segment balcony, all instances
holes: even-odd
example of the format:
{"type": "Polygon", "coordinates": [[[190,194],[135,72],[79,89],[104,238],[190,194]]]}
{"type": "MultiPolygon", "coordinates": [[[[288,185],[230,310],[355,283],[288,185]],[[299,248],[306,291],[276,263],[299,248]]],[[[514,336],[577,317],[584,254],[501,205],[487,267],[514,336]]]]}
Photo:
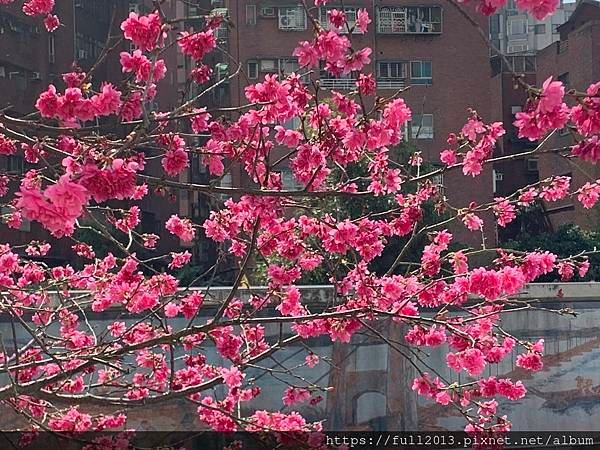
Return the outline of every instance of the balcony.
{"type": "Polygon", "coordinates": [[[386,79],[384,80],[377,80],[377,88],[380,89],[398,90],[403,89],[406,85],[406,83],[404,79],[386,79]]]}
{"type": "Polygon", "coordinates": [[[382,7],[377,9],[377,32],[380,34],[438,34],[442,32],[441,8],[437,6],[429,7],[382,7]]]}
{"type": "Polygon", "coordinates": [[[324,78],[319,79],[320,89],[323,90],[352,90],[356,89],[356,82],[354,79],[324,78]]]}

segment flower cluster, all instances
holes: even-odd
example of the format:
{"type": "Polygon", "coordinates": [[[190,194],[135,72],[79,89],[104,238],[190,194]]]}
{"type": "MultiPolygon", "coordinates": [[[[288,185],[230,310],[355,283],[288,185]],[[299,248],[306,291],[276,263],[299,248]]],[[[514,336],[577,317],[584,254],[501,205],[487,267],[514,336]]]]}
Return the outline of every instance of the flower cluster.
{"type": "Polygon", "coordinates": [[[550,77],[544,81],[540,92],[535,99],[531,100],[526,110],[516,114],[514,124],[519,129],[519,137],[527,138],[533,141],[540,139],[550,130],[563,128],[568,121],[570,109],[563,101],[565,90],[562,82],[558,81],[553,81],[550,77]]]}
{"type": "Polygon", "coordinates": [[[54,85],[50,85],[47,90],[40,95],[36,103],[36,107],[40,112],[43,117],[58,119],[67,126],[77,127],[79,123],[89,121],[100,117],[118,113],[121,106],[121,92],[115,89],[113,85],[109,83],[105,83],[101,88],[100,92],[88,98],[85,98],[80,88],[76,87],[70,87],[65,90],[64,94],[58,94],[54,85]]]}

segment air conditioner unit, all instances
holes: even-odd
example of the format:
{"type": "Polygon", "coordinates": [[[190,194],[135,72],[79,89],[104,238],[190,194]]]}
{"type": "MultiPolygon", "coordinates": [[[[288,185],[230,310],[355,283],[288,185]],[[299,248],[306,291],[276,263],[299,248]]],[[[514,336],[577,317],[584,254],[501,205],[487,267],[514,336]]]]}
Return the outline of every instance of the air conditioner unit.
{"type": "Polygon", "coordinates": [[[40,72],[33,72],[31,75],[30,80],[35,81],[41,81],[42,79],[40,72]]]}
{"type": "Polygon", "coordinates": [[[78,53],[78,59],[87,59],[88,57],[88,52],[85,50],[79,50],[78,53]]]}
{"type": "Polygon", "coordinates": [[[503,175],[505,175],[501,172],[495,172],[495,180],[498,181],[503,181],[503,175]]]}

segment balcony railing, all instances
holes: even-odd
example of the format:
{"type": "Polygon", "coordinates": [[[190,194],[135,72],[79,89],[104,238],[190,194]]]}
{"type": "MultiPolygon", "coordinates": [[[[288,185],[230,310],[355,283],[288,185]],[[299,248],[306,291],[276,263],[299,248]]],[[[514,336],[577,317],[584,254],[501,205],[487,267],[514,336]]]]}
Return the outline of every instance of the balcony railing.
{"type": "Polygon", "coordinates": [[[321,90],[329,90],[333,89],[340,90],[351,90],[356,89],[356,81],[353,79],[345,79],[325,78],[321,78],[319,81],[321,90]]]}
{"type": "MultiPolygon", "coordinates": [[[[321,78],[319,81],[321,90],[329,90],[333,89],[338,90],[353,90],[357,88],[355,79],[321,78]]],[[[377,80],[377,89],[385,89],[394,90],[403,89],[406,85],[405,80],[397,80],[377,80]]]]}
{"type": "Polygon", "coordinates": [[[398,79],[396,80],[391,79],[389,80],[377,80],[377,88],[380,89],[391,89],[395,90],[402,89],[406,86],[405,80],[398,79]]]}

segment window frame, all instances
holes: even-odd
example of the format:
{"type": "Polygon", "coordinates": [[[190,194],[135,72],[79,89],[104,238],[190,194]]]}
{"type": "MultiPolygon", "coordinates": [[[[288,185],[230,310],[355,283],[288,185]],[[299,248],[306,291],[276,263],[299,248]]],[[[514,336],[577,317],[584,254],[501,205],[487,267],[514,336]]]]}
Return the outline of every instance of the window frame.
{"type": "Polygon", "coordinates": [[[48,36],[48,59],[49,63],[53,63],[52,64],[56,62],[56,47],[55,38],[53,34],[49,33],[48,36]]]}
{"type": "Polygon", "coordinates": [[[246,25],[249,26],[256,26],[257,24],[257,5],[255,4],[246,4],[245,10],[246,16],[246,25]]]}
{"type": "Polygon", "coordinates": [[[406,80],[408,76],[408,72],[409,70],[408,65],[409,61],[397,60],[382,60],[377,62],[377,80],[406,80]],[[399,67],[400,68],[401,76],[392,76],[391,74],[393,65],[397,67],[393,68],[398,72],[399,67]],[[382,65],[387,66],[386,70],[389,75],[387,76],[382,76],[381,71],[382,65]]]}
{"type": "MultiPolygon", "coordinates": [[[[359,8],[358,6],[344,6],[344,12],[346,15],[347,26],[345,26],[337,30],[342,34],[348,34],[348,27],[352,30],[352,34],[363,34],[360,29],[356,26],[357,22],[357,15],[359,8]],[[354,17],[351,21],[348,12],[352,12],[354,17]]],[[[327,11],[335,9],[340,9],[343,7],[340,5],[337,6],[333,5],[328,5],[319,7],[318,14],[318,20],[322,27],[327,30],[332,30],[336,29],[329,21],[327,11]]]]}
{"type": "Polygon", "coordinates": [[[441,34],[443,30],[443,8],[439,5],[412,5],[407,6],[380,6],[376,10],[377,34],[413,34],[424,35],[441,34]],[[419,18],[413,22],[410,21],[410,14],[414,12],[419,16],[426,11],[429,16],[429,20],[421,23],[421,30],[417,30],[418,20],[422,20],[419,18]],[[433,21],[434,11],[439,11],[439,21],[433,21]],[[384,18],[383,13],[389,14],[389,18],[384,18]],[[411,26],[415,27],[414,31],[410,30],[411,26]],[[426,27],[431,29],[428,31],[423,27],[426,27]]]}
{"type": "Polygon", "coordinates": [[[260,68],[259,61],[255,59],[253,59],[247,61],[247,75],[249,79],[257,79],[259,78],[260,68]],[[251,71],[250,66],[255,64],[255,68],[254,72],[251,71]],[[252,73],[256,74],[253,77],[252,73]]]}
{"type": "Polygon", "coordinates": [[[529,51],[529,45],[527,41],[518,41],[520,42],[509,44],[507,47],[507,54],[511,54],[525,52],[529,51]],[[515,49],[518,47],[523,47],[525,48],[515,49]]]}
{"type": "Polygon", "coordinates": [[[412,84],[421,85],[431,85],[433,82],[433,76],[432,72],[433,66],[431,60],[410,60],[410,82],[412,86],[412,84]],[[421,76],[415,76],[413,69],[413,64],[419,64],[420,68],[421,76]],[[423,69],[425,63],[429,66],[429,76],[423,76],[423,69]]]}
{"type": "Polygon", "coordinates": [[[527,34],[528,26],[528,21],[526,18],[519,17],[515,18],[510,18],[507,22],[507,35],[512,36],[522,36],[527,34]],[[517,23],[522,23],[522,32],[514,32],[513,29],[517,23]]]}
{"type": "Polygon", "coordinates": [[[307,20],[306,11],[302,7],[298,5],[299,6],[286,6],[277,8],[278,28],[281,31],[303,31],[307,29],[307,20]],[[296,22],[294,25],[282,25],[282,19],[290,17],[296,22]],[[296,14],[301,13],[301,19],[299,24],[298,21],[299,17],[296,14]],[[292,10],[294,11],[292,14],[292,10]]]}
{"type": "Polygon", "coordinates": [[[434,139],[434,118],[432,113],[427,113],[423,114],[413,114],[412,119],[410,125],[411,139],[420,140],[430,139],[434,139]],[[431,117],[431,125],[428,127],[423,127],[423,117],[431,117]],[[420,117],[420,123],[416,124],[415,118],[420,117]],[[423,130],[430,130],[429,133],[424,134],[423,130]]]}

